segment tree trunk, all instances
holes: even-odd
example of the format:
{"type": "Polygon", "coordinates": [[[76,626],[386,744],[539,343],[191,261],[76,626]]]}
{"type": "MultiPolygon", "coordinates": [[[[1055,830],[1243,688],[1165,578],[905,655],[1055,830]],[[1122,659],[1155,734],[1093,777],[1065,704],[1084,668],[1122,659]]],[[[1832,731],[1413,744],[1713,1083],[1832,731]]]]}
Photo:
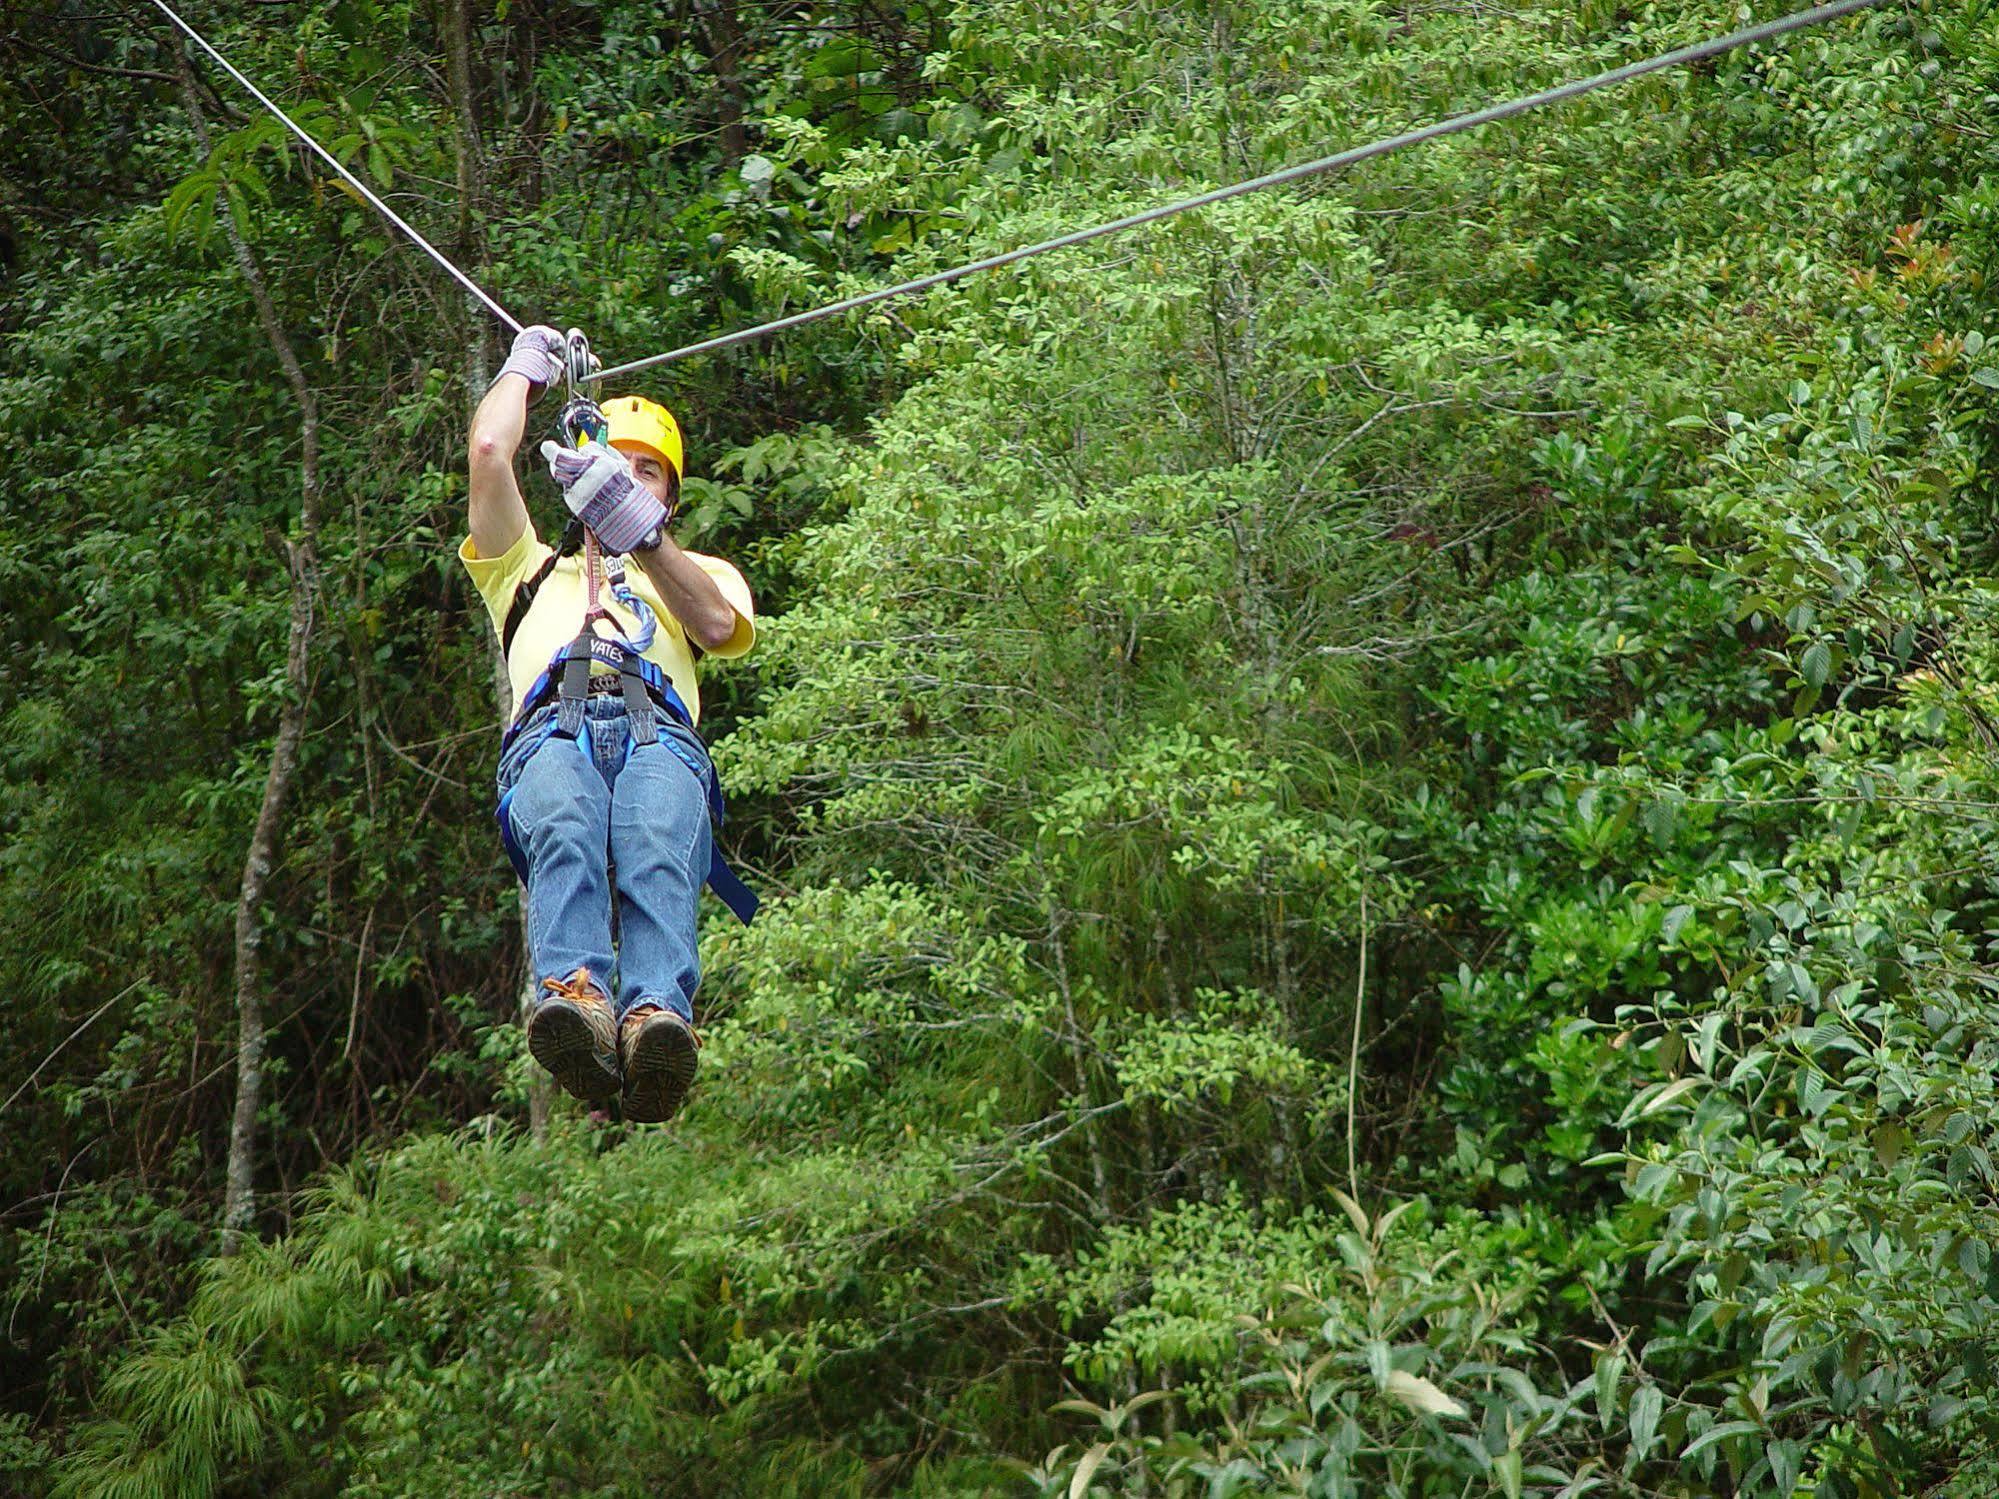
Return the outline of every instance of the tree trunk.
{"type": "MultiPolygon", "coordinates": [[[[484,165],[473,70],[472,27],[467,0],[443,0],[442,32],[447,47],[447,74],[456,126],[455,148],[457,189],[456,261],[477,279],[483,268],[482,222],[478,210],[484,187],[484,165]]],[[[488,312],[468,294],[468,371],[475,362],[483,373],[488,312]]]]}
{"type": "Polygon", "coordinates": [[[735,166],[748,152],[748,135],[745,120],[745,91],[740,71],[745,39],[736,11],[735,0],[698,0],[697,11],[700,17],[710,66],[718,89],[717,104],[720,148],[725,166],[735,166]]]}
{"type": "MultiPolygon", "coordinates": [[[[237,1252],[254,1219],[257,1131],[266,1043],[263,985],[259,956],[263,931],[265,887],[274,864],[285,804],[294,781],[307,704],[309,656],[319,590],[318,546],[320,489],[317,405],[252,252],[238,231],[224,195],[218,195],[217,214],[267,339],[297,402],[301,423],[300,506],[297,540],[284,540],[290,591],[285,694],[259,811],[244,862],[234,923],[234,985],[238,1024],[237,1093],[230,1134],[220,1252],[225,1256],[237,1252]]],[[[191,66],[178,43],[174,51],[181,91],[199,145],[209,151],[210,137],[191,66]]]]}
{"type": "MultiPolygon", "coordinates": [[[[1090,1071],[1084,1050],[1085,1042],[1069,978],[1063,923],[1051,891],[1045,895],[1050,949],[1064,1006],[1065,1041],[1074,1072],[1077,1107],[1087,1115],[1093,1104],[1090,1071]]],[[[1092,1174],[1094,1216],[1101,1223],[1108,1223],[1114,1217],[1109,1169],[1095,1120],[1086,1117],[1082,1126],[1092,1174]]]]}

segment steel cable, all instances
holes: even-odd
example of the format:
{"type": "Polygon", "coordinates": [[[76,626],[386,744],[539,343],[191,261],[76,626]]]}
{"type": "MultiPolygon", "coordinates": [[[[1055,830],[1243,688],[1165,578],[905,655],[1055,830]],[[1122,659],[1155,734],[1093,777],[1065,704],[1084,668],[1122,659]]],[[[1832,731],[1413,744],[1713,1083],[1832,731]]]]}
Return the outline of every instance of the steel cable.
{"type": "MultiPolygon", "coordinates": [[[[1882,0],[1835,0],[1827,4],[1792,14],[1351,149],[884,288],[876,289],[765,323],[594,372],[581,378],[600,382],[673,361],[725,349],[897,298],[917,294],[973,275],[1142,226],[1198,208],[1333,171],[1611,87],[1651,73],[1682,66],[1833,20],[1878,4],[1882,0]]],[[[376,209],[518,334],[523,325],[394,211],[229,62],[162,0],[151,2],[376,209]]]]}
{"type": "Polygon", "coordinates": [[[152,2],[176,26],[288,128],[367,201],[414,242],[517,334],[524,326],[399,215],[278,106],[162,0],[152,2]]]}
{"type": "Polygon", "coordinates": [[[849,297],[811,310],[598,371],[588,379],[603,381],[664,363],[724,349],[898,297],[916,294],[978,273],[1145,225],[1183,212],[1335,170],[1605,88],[1654,72],[1684,65],[1862,10],[1881,0],[1838,0],[1830,3],[1490,107],[1464,114],[1389,138],[916,279],[849,297]]]}

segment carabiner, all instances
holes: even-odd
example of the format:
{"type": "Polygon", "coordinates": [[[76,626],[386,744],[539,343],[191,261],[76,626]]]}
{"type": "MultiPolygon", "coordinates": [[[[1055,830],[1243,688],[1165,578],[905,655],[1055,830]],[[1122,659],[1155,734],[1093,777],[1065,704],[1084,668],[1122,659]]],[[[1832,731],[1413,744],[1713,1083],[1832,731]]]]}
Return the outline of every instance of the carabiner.
{"type": "Polygon", "coordinates": [[[587,337],[579,328],[570,328],[565,336],[565,373],[569,398],[558,419],[563,438],[573,447],[582,447],[586,441],[604,442],[608,430],[608,424],[599,405],[578,387],[601,366],[591,351],[587,337]]]}
{"type": "Polygon", "coordinates": [[[606,442],[608,430],[607,419],[598,404],[588,396],[575,393],[566,403],[558,419],[563,438],[572,447],[581,447],[587,441],[606,442]]]}

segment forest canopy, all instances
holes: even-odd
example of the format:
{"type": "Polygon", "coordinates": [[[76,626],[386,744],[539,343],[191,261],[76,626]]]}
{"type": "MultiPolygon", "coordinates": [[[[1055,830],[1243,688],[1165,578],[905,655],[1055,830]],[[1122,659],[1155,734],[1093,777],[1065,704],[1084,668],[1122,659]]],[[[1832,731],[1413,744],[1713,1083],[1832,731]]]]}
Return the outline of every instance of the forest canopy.
{"type": "MultiPolygon", "coordinates": [[[[1999,1039],[1996,515],[1999,5],[1907,0],[1402,153],[631,379],[687,432],[682,542],[735,561],[758,593],[758,650],[703,666],[704,725],[732,805],[722,839],[766,900],[751,927],[707,909],[701,1081],[684,1115],[657,1129],[551,1100],[521,1040],[521,904],[491,821],[499,720],[492,627],[462,570],[467,426],[507,330],[147,7],[9,0],[0,56],[0,968],[7,976],[0,1491],[71,1499],[410,1494],[1543,1496],[1985,1499],[1999,1489],[1999,1039]]],[[[962,0],[267,0],[182,14],[515,317],[582,329],[614,364],[1194,194],[1781,15],[1762,0],[962,0]]],[[[523,470],[543,535],[563,516],[554,487],[523,470]]]]}

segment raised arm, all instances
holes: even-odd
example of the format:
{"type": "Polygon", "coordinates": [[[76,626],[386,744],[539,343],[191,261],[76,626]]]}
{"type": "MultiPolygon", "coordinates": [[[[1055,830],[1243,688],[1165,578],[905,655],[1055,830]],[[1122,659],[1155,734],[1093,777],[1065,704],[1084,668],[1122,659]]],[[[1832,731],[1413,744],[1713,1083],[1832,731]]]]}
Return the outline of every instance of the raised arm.
{"type": "Polygon", "coordinates": [[[525,328],[516,338],[506,363],[474,414],[468,442],[468,521],[473,546],[480,558],[500,558],[518,540],[528,524],[527,510],[512,468],[526,428],[527,407],[551,383],[562,376],[562,334],[543,324],[525,328]]]}

